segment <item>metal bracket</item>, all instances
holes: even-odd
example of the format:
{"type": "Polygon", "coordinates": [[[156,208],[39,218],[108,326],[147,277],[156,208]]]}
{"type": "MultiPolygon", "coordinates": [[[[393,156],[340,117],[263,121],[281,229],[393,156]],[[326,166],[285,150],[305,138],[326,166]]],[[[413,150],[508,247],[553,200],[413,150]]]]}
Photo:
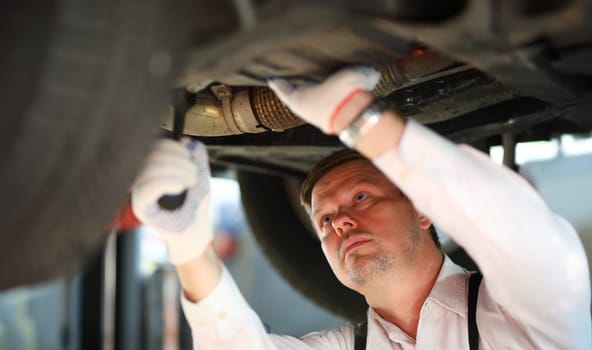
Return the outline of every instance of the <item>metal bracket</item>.
{"type": "Polygon", "coordinates": [[[235,120],[233,116],[231,103],[232,93],[229,87],[225,85],[215,85],[211,87],[212,93],[221,101],[223,110],[223,116],[225,120],[228,127],[229,127],[233,134],[241,134],[243,133],[240,129],[235,120]]]}

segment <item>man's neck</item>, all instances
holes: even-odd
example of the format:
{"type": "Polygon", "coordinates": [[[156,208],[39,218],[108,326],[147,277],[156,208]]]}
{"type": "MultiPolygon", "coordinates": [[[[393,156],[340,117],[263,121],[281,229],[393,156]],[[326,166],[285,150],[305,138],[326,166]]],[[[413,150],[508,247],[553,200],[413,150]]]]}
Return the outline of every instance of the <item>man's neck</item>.
{"type": "Polygon", "coordinates": [[[379,286],[373,287],[365,296],[368,303],[383,319],[396,325],[407,334],[415,339],[416,337],[421,309],[425,301],[436,281],[443,263],[443,256],[439,254],[439,258],[427,259],[423,260],[411,269],[400,274],[395,278],[387,281],[379,286]]]}

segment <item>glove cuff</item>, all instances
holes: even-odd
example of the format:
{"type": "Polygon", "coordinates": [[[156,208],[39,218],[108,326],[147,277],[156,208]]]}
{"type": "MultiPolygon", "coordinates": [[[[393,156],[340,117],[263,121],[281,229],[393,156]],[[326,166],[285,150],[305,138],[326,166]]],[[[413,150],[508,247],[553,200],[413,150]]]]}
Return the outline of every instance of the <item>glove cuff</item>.
{"type": "Polygon", "coordinates": [[[334,125],[336,119],[345,105],[347,105],[348,102],[352,100],[355,95],[362,91],[364,91],[360,88],[356,88],[350,92],[338,103],[328,121],[327,128],[327,133],[331,135],[335,135],[336,131],[334,125]]]}
{"type": "Polygon", "coordinates": [[[355,148],[360,138],[367,134],[370,129],[376,125],[383,115],[384,111],[390,108],[390,104],[384,99],[376,99],[359,114],[354,119],[346,128],[339,133],[339,138],[343,144],[350,148],[355,148]]]}
{"type": "Polygon", "coordinates": [[[203,200],[198,209],[192,225],[190,225],[183,233],[168,233],[164,234],[167,244],[170,262],[175,265],[181,265],[189,262],[205,252],[207,248],[211,243],[213,239],[213,229],[210,216],[210,195],[208,194],[203,200]]]}

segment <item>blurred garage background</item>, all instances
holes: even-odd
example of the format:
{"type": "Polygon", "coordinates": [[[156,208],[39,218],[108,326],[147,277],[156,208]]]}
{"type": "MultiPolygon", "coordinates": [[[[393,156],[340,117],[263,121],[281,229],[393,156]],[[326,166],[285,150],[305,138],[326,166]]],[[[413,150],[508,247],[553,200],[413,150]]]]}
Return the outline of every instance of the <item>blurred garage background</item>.
{"type": "MultiPolygon", "coordinates": [[[[112,237],[104,252],[90,261],[78,275],[33,286],[17,288],[0,293],[0,350],[107,349],[191,349],[191,336],[179,306],[179,289],[173,269],[166,262],[166,249],[154,234],[143,228],[112,237]]],[[[272,332],[298,336],[317,329],[336,327],[345,321],[327,312],[308,301],[284,281],[266,260],[251,235],[242,211],[238,186],[231,173],[224,173],[213,182],[214,220],[217,234],[216,245],[246,298],[272,332]]],[[[576,227],[587,249],[589,262],[592,258],[592,180],[592,138],[575,138],[569,135],[548,142],[522,143],[517,146],[516,157],[522,173],[531,180],[553,210],[565,217],[576,227]]],[[[492,158],[501,163],[502,149],[493,147],[490,152],[492,158]]]]}

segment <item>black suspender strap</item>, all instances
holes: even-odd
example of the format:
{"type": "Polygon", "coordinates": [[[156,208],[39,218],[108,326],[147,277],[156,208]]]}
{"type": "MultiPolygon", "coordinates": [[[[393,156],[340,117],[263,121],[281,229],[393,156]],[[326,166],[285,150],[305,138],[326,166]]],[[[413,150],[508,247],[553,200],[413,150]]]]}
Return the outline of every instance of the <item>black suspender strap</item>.
{"type": "Polygon", "coordinates": [[[479,286],[482,280],[482,276],[480,272],[476,272],[471,274],[469,278],[468,297],[468,326],[469,348],[471,350],[479,350],[479,333],[476,320],[477,298],[478,298],[479,286]]]}
{"type": "Polygon", "coordinates": [[[355,336],[354,343],[354,350],[364,350],[366,349],[367,329],[367,321],[359,323],[355,328],[354,331],[355,336]]]}
{"type": "MultiPolygon", "coordinates": [[[[476,272],[471,274],[469,278],[468,297],[468,326],[469,348],[471,350],[479,350],[479,333],[476,320],[477,299],[478,299],[479,288],[482,278],[481,273],[476,272]]],[[[365,350],[367,339],[367,322],[362,322],[355,326],[354,333],[355,337],[354,342],[354,350],[365,350]]]]}

